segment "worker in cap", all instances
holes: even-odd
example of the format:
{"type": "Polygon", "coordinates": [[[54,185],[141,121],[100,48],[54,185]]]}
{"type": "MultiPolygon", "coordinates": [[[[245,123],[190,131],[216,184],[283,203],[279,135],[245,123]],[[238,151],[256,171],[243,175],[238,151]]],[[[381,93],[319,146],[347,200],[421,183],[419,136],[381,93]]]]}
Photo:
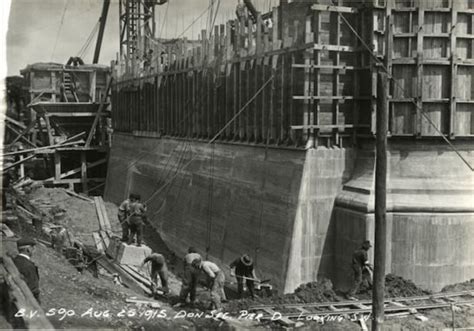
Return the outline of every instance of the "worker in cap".
{"type": "Polygon", "coordinates": [[[191,305],[195,304],[197,283],[199,272],[197,269],[192,267],[192,262],[195,260],[201,260],[201,256],[194,247],[189,247],[187,253],[184,258],[184,271],[181,291],[180,292],[180,300],[181,304],[185,304],[188,296],[189,295],[191,305]]]}
{"type": "Polygon", "coordinates": [[[353,283],[351,288],[347,294],[347,298],[351,300],[358,300],[353,296],[356,295],[362,283],[366,281],[370,287],[372,284],[372,266],[369,262],[368,257],[368,251],[372,246],[369,240],[365,240],[359,249],[355,250],[352,256],[353,283]]]}
{"type": "Polygon", "coordinates": [[[17,246],[19,254],[13,259],[13,261],[25,282],[38,302],[40,302],[39,275],[38,268],[35,263],[32,262],[31,259],[36,243],[33,239],[22,238],[17,241],[17,246]]]}
{"type": "Polygon", "coordinates": [[[133,197],[135,198],[130,202],[129,206],[129,210],[130,214],[129,219],[130,237],[128,239],[128,244],[132,244],[136,234],[137,242],[137,246],[140,247],[142,242],[143,230],[144,222],[146,218],[146,211],[147,209],[145,205],[140,201],[141,199],[140,195],[134,193],[133,197]]]}
{"type": "Polygon", "coordinates": [[[161,254],[157,253],[153,253],[145,258],[141,265],[141,269],[147,263],[151,263],[151,275],[152,287],[151,289],[153,294],[155,294],[158,287],[158,275],[161,282],[161,288],[158,289],[162,290],[165,294],[169,293],[168,280],[168,271],[166,262],[165,257],[161,254]]]}
{"type": "Polygon", "coordinates": [[[118,219],[121,224],[122,228],[122,242],[128,242],[129,238],[129,233],[130,231],[129,226],[130,208],[130,204],[134,202],[136,200],[135,195],[134,193],[130,194],[128,199],[124,200],[120,205],[118,211],[118,219]]]}
{"type": "Polygon", "coordinates": [[[244,297],[243,296],[243,284],[245,279],[246,285],[251,297],[253,298],[255,297],[254,292],[254,280],[256,279],[253,261],[249,255],[245,254],[238,258],[230,264],[231,272],[231,276],[235,276],[237,280],[238,292],[240,298],[244,297]]]}
{"type": "Polygon", "coordinates": [[[226,300],[226,296],[224,290],[225,277],[223,272],[215,263],[208,261],[203,261],[199,258],[192,261],[192,266],[198,270],[202,270],[206,274],[208,282],[208,286],[211,290],[211,309],[222,310],[222,302],[226,300]]]}
{"type": "Polygon", "coordinates": [[[65,228],[59,225],[53,225],[50,227],[52,231],[50,232],[51,237],[51,242],[52,246],[56,251],[57,252],[61,254],[63,253],[63,249],[66,247],[68,238],[67,232],[65,228]]]}

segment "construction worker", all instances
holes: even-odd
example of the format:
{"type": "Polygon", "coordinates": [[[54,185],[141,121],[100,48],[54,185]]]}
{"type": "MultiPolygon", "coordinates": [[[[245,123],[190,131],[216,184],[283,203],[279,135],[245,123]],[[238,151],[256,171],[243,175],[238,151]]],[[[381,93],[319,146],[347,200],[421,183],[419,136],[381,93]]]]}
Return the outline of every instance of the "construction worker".
{"type": "Polygon", "coordinates": [[[208,280],[208,286],[211,290],[211,309],[222,310],[222,302],[226,300],[226,296],[224,290],[225,277],[223,272],[215,263],[208,261],[203,261],[200,259],[194,259],[192,263],[193,267],[198,270],[202,270],[207,276],[208,280]]]}
{"type": "Polygon", "coordinates": [[[67,232],[65,228],[59,225],[52,225],[51,228],[52,230],[50,234],[51,236],[51,242],[52,246],[59,254],[63,254],[63,249],[67,246],[67,242],[68,238],[67,232]]]}
{"type": "Polygon", "coordinates": [[[249,292],[251,297],[254,298],[254,280],[256,279],[254,267],[253,262],[250,256],[245,254],[238,258],[230,264],[231,272],[231,276],[235,276],[237,280],[238,292],[240,298],[244,297],[243,296],[243,284],[245,279],[247,288],[249,292]]]}
{"type": "Polygon", "coordinates": [[[354,251],[352,258],[353,281],[353,285],[347,294],[347,298],[351,300],[358,300],[353,296],[358,292],[359,288],[363,281],[367,281],[370,287],[372,284],[371,273],[372,267],[368,260],[368,251],[372,246],[369,240],[365,240],[362,244],[361,248],[354,251]]]}
{"type": "Polygon", "coordinates": [[[121,204],[118,210],[118,219],[121,224],[122,228],[122,242],[128,242],[129,238],[129,219],[128,219],[130,215],[130,203],[134,202],[135,200],[135,194],[130,194],[128,199],[124,200],[121,204]]]}
{"type": "Polygon", "coordinates": [[[196,295],[196,291],[198,275],[198,271],[192,267],[192,262],[197,259],[201,261],[201,256],[197,252],[194,247],[189,247],[188,252],[185,256],[184,261],[184,273],[181,291],[180,292],[180,300],[182,304],[185,304],[189,293],[190,301],[191,305],[193,305],[195,301],[196,295]]]}
{"type": "Polygon", "coordinates": [[[132,244],[136,234],[137,240],[137,246],[140,247],[142,241],[143,229],[144,221],[146,217],[145,212],[146,214],[146,206],[140,202],[141,197],[137,194],[134,195],[134,200],[130,202],[129,206],[130,214],[129,219],[130,235],[128,239],[128,245],[132,244]]]}
{"type": "Polygon", "coordinates": [[[35,263],[32,262],[31,259],[36,244],[35,240],[23,238],[17,241],[17,246],[19,254],[13,259],[13,261],[25,282],[38,302],[39,304],[40,302],[39,275],[38,268],[35,263]]]}
{"type": "Polygon", "coordinates": [[[142,268],[147,263],[151,263],[151,275],[152,289],[153,296],[158,288],[158,276],[160,277],[161,285],[161,289],[166,295],[169,291],[168,284],[168,271],[165,258],[162,254],[157,253],[153,253],[145,258],[142,263],[140,267],[142,268]]]}

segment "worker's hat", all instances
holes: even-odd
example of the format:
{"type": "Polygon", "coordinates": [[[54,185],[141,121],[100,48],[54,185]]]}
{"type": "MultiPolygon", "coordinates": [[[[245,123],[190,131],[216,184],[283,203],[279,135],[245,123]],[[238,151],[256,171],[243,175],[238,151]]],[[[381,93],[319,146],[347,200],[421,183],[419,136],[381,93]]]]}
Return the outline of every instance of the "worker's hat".
{"type": "Polygon", "coordinates": [[[370,248],[372,247],[370,240],[365,240],[362,245],[363,247],[370,248]]]}
{"type": "Polygon", "coordinates": [[[248,266],[252,265],[252,261],[253,262],[250,256],[246,254],[245,254],[241,257],[241,261],[244,265],[248,266]]]}
{"type": "Polygon", "coordinates": [[[202,262],[200,258],[197,258],[192,261],[192,266],[196,268],[199,268],[201,264],[201,262],[202,262]]]}
{"type": "Polygon", "coordinates": [[[32,246],[36,245],[36,241],[32,239],[26,238],[20,238],[17,242],[17,247],[19,248],[27,246],[32,246]]]}

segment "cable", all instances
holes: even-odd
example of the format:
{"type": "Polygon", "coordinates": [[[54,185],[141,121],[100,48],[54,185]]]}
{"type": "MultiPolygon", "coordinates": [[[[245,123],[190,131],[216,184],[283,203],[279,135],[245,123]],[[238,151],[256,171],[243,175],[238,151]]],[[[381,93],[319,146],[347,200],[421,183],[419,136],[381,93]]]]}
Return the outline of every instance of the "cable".
{"type": "Polygon", "coordinates": [[[162,25],[160,31],[159,38],[163,37],[162,36],[163,29],[167,18],[168,9],[170,1],[167,1],[166,9],[164,15],[162,25]]]}
{"type": "MultiPolygon", "coordinates": [[[[209,145],[213,143],[222,133],[248,106],[264,89],[274,78],[274,74],[273,73],[270,77],[261,87],[254,95],[251,99],[249,99],[246,103],[224,126],[206,145],[209,145]]],[[[168,184],[170,184],[176,175],[172,177],[153,193],[152,196],[144,203],[148,203],[155,195],[160,193],[168,184]]],[[[193,161],[195,157],[192,157],[182,168],[182,169],[190,165],[192,161],[193,161]]]]}
{"type": "Polygon", "coordinates": [[[210,5],[196,18],[185,28],[176,38],[173,39],[177,39],[184,35],[184,33],[188,31],[191,26],[193,26],[196,22],[199,19],[207,12],[208,12],[213,5],[213,3],[210,4],[212,5],[210,5]]]}
{"type": "MultiPolygon", "coordinates": [[[[396,81],[383,62],[379,60],[377,56],[354,28],[341,13],[337,11],[338,16],[341,17],[344,22],[355,35],[357,38],[368,51],[377,64],[381,66],[386,73],[389,79],[393,81],[396,86],[403,92],[404,97],[407,91],[396,81]]],[[[459,152],[455,147],[445,136],[441,131],[420,106],[412,100],[409,100],[423,116],[428,122],[443,139],[451,148],[458,156],[468,167],[472,172],[474,169],[470,164],[459,152]]],[[[335,6],[339,5],[333,0],[332,0],[332,4],[335,6]]]]}
{"type": "Polygon", "coordinates": [[[82,57],[86,52],[91,43],[99,28],[100,22],[100,20],[98,20],[91,31],[91,32],[83,45],[79,51],[78,50],[77,56],[82,58],[82,57]]]}
{"type": "Polygon", "coordinates": [[[59,29],[58,27],[58,32],[56,36],[56,38],[51,56],[51,61],[53,61],[53,59],[57,44],[60,34],[61,30],[64,20],[65,15],[69,2],[69,0],[66,0],[65,7],[64,5],[62,16],[60,22],[59,29]]]}

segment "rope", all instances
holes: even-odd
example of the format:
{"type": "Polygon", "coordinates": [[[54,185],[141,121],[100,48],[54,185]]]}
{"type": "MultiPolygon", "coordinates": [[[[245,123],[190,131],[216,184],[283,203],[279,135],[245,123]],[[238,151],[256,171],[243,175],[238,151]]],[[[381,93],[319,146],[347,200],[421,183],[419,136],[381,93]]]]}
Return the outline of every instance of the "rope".
{"type": "Polygon", "coordinates": [[[78,50],[77,56],[82,58],[85,53],[89,47],[94,37],[98,30],[100,21],[101,20],[97,21],[92,30],[85,42],[79,51],[78,50]]]}
{"type": "MultiPolygon", "coordinates": [[[[262,232],[263,218],[263,195],[264,197],[263,191],[265,186],[266,180],[266,164],[264,164],[263,179],[263,180],[260,192],[260,213],[259,220],[257,245],[255,249],[255,261],[254,263],[256,267],[257,265],[258,259],[258,255],[261,245],[262,232]]],[[[270,131],[268,127],[267,130],[267,137],[265,147],[265,154],[264,161],[266,161],[268,156],[268,149],[270,138],[270,131]]]]}
{"type": "Polygon", "coordinates": [[[60,34],[64,20],[65,14],[66,13],[69,2],[69,0],[66,0],[65,6],[64,6],[61,18],[60,23],[56,37],[56,38],[51,56],[51,62],[53,59],[57,44],[60,34]]]}
{"type": "Polygon", "coordinates": [[[213,192],[213,188],[214,168],[215,146],[215,144],[212,144],[212,150],[210,162],[209,175],[209,187],[208,202],[209,200],[208,206],[208,210],[209,216],[207,226],[207,237],[206,256],[207,260],[208,256],[211,246],[211,242],[212,222],[212,212],[213,192]]]}
{"type": "MultiPolygon", "coordinates": [[[[369,52],[371,56],[380,67],[384,70],[388,77],[402,92],[404,97],[406,94],[406,90],[396,81],[383,62],[379,60],[377,56],[367,44],[360,35],[345,17],[341,13],[337,11],[338,16],[340,17],[361,43],[369,52]]],[[[412,100],[410,102],[416,107],[427,121],[451,148],[458,156],[468,167],[472,172],[474,169],[470,164],[459,152],[455,147],[446,137],[442,132],[419,105],[412,100]]],[[[332,1],[333,6],[337,6],[337,3],[333,0],[332,1]]],[[[387,25],[387,29],[389,28],[387,25]]]]}

